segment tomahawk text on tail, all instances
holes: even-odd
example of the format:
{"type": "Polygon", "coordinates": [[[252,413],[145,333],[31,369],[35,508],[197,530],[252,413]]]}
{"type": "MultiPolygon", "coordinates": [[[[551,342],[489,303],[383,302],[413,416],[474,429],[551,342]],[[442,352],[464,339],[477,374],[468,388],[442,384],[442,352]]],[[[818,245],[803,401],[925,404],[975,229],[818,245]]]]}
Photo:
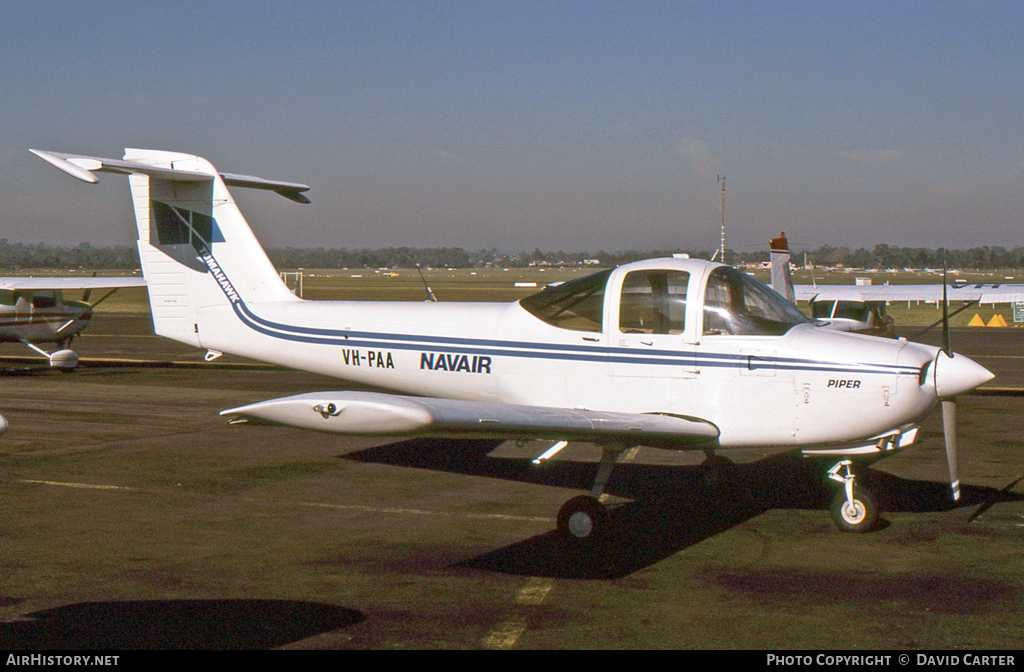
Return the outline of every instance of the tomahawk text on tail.
{"type": "MultiPolygon", "coordinates": [[[[129,149],[121,161],[37,151],[48,162],[79,179],[94,183],[96,172],[129,174],[139,233],[139,247],[158,333],[193,345],[368,384],[389,392],[326,391],[258,402],[223,412],[235,422],[272,422],[330,433],[389,436],[490,437],[593,442],[603,451],[591,493],[571,499],[559,514],[559,530],[575,538],[594,538],[606,517],[598,500],[621,452],[638,444],[708,453],[752,446],[835,458],[829,477],[842,485],[833,509],[838,524],[860,532],[873,526],[878,509],[855,483],[854,465],[886,456],[914,444],[919,422],[939,404],[990,379],[991,373],[965,357],[930,346],[819,329],[787,301],[746,274],[721,264],[686,258],[649,259],[555,286],[514,303],[319,302],[297,299],[283,284],[227,190],[232,186],[266,188],[303,203],[306,186],[219,173],[208,161],[190,155],[129,149]]],[[[955,453],[949,453],[951,475],[955,473],[955,453]]]]}

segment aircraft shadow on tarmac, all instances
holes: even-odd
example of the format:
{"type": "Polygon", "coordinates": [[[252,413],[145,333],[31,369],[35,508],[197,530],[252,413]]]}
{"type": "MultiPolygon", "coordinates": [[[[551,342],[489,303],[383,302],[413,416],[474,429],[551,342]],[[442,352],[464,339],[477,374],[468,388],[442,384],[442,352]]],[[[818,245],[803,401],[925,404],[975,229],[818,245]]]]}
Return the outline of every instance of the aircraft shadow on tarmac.
{"type": "MultiPolygon", "coordinates": [[[[628,463],[616,466],[604,492],[633,501],[609,506],[612,524],[608,535],[596,546],[584,547],[552,531],[462,562],[457,566],[520,575],[583,579],[603,579],[624,577],[772,509],[798,509],[825,510],[839,489],[824,478],[828,466],[785,452],[751,463],[731,465],[723,482],[710,487],[700,466],[669,466],[628,463]]],[[[552,460],[535,467],[530,460],[487,457],[499,442],[416,439],[358,451],[341,456],[352,461],[417,468],[588,491],[594,480],[597,463],[552,460]]],[[[954,509],[948,483],[908,480],[862,466],[858,472],[858,481],[873,492],[883,512],[936,512],[954,509]]],[[[1012,484],[1003,490],[965,485],[957,507],[988,506],[998,502],[1024,500],[1024,496],[1011,492],[1012,484]]]]}
{"type": "Polygon", "coordinates": [[[241,599],[237,600],[176,600],[88,602],[67,605],[26,614],[16,622],[0,623],[0,650],[167,650],[200,649],[238,650],[270,649],[361,622],[364,618],[362,612],[330,605],[298,601],[241,599]]]}

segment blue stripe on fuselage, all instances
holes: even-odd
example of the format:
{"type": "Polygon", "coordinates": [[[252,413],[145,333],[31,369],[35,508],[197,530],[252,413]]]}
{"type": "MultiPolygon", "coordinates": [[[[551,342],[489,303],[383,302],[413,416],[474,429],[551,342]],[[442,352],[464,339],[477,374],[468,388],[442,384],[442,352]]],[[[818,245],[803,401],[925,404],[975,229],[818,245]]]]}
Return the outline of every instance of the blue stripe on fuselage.
{"type": "MultiPolygon", "coordinates": [[[[747,355],[667,350],[645,350],[642,354],[635,351],[621,354],[605,346],[592,346],[468,338],[352,331],[290,325],[268,320],[253,313],[242,299],[212,255],[208,253],[201,257],[215,278],[241,322],[258,333],[283,340],[313,344],[431,352],[443,351],[453,353],[571,361],[721,368],[735,367],[747,359],[747,355]]],[[[913,367],[859,363],[841,363],[782,357],[765,357],[764,369],[773,365],[776,369],[830,372],[919,376],[919,370],[913,367]]]]}

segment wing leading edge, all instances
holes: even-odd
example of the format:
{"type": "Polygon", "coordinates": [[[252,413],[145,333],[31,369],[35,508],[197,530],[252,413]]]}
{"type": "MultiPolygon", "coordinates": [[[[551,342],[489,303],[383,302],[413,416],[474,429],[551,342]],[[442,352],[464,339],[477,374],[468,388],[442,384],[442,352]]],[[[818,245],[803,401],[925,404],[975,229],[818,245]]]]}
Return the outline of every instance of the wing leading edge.
{"type": "Polygon", "coordinates": [[[100,289],[115,289],[139,287],[146,287],[146,281],[141,277],[48,277],[14,276],[16,277],[0,277],[0,289],[9,290],[77,290],[100,289]]]}
{"type": "Polygon", "coordinates": [[[673,415],[610,412],[404,396],[379,393],[338,391],[302,394],[265,401],[223,411],[220,415],[233,417],[233,422],[246,421],[280,424],[318,431],[351,435],[453,438],[550,439],[643,445],[683,450],[701,447],[717,441],[720,432],[714,424],[700,419],[673,415]]]}
{"type": "MultiPolygon", "coordinates": [[[[795,286],[796,300],[903,301],[921,301],[934,302],[943,300],[943,286],[939,284],[906,285],[799,285],[795,286]]],[[[1010,303],[1024,300],[1024,285],[1018,284],[985,284],[947,285],[947,294],[949,301],[978,301],[983,304],[994,303],[1010,303]]]]}

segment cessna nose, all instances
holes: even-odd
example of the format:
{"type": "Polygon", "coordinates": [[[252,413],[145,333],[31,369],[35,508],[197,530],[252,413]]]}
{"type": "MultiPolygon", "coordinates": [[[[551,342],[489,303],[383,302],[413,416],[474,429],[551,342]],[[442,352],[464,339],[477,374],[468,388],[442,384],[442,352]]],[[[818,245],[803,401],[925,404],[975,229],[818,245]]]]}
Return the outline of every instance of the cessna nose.
{"type": "Polygon", "coordinates": [[[953,397],[961,393],[971,390],[992,379],[995,375],[984,367],[967,357],[956,353],[949,357],[941,350],[936,357],[935,364],[935,387],[938,397],[945,399],[953,397]]]}

